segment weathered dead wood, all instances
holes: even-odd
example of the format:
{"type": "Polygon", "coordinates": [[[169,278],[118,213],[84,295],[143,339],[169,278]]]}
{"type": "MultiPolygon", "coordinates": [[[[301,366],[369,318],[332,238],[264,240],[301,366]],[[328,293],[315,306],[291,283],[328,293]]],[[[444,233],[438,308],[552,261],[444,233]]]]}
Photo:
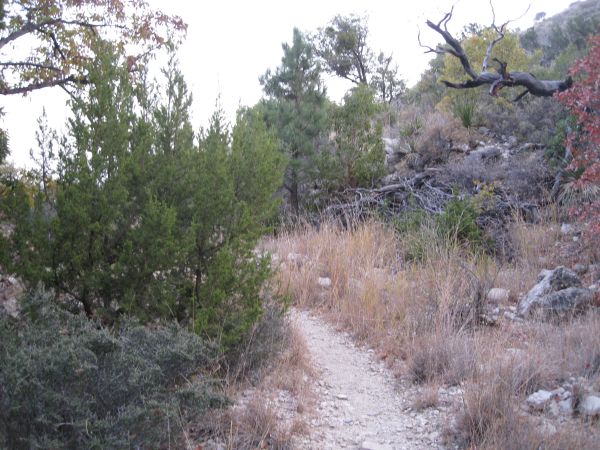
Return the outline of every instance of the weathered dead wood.
{"type": "Polygon", "coordinates": [[[457,89],[468,89],[490,84],[489,94],[493,96],[497,95],[499,91],[505,87],[525,87],[524,91],[517,96],[514,101],[520,100],[528,93],[535,96],[547,97],[570,88],[573,83],[572,78],[568,77],[564,80],[538,80],[533,74],[525,72],[507,72],[508,63],[493,59],[499,66],[496,72],[490,72],[488,65],[494,46],[504,38],[506,27],[510,21],[506,22],[500,26],[492,25],[498,35],[489,45],[483,63],[482,71],[478,73],[474,71],[465,52],[460,43],[448,32],[447,25],[452,17],[453,7],[439,22],[435,23],[427,19],[426,24],[444,38],[446,45],[439,45],[434,48],[422,44],[419,35],[419,44],[426,49],[426,53],[449,54],[458,58],[465,72],[471,78],[461,83],[455,83],[444,80],[440,81],[447,87],[457,89]]]}
{"type": "MultiPolygon", "coordinates": [[[[409,178],[405,178],[396,183],[372,189],[360,188],[348,189],[338,195],[337,201],[329,205],[324,211],[326,216],[342,218],[342,222],[347,223],[373,216],[392,218],[401,216],[408,211],[423,210],[434,216],[443,213],[448,202],[457,197],[451,186],[440,180],[435,173],[422,172],[409,178]]],[[[520,201],[513,195],[502,189],[497,190],[490,202],[494,207],[486,208],[480,215],[477,220],[482,229],[501,229],[507,226],[508,222],[517,214],[528,222],[536,222],[538,206],[520,201]]]]}
{"type": "Polygon", "coordinates": [[[442,213],[446,204],[453,196],[451,187],[439,182],[428,173],[420,173],[411,178],[406,178],[397,183],[373,189],[358,188],[345,190],[339,197],[338,201],[327,208],[326,212],[335,215],[341,215],[357,218],[368,216],[376,211],[385,216],[394,216],[407,211],[418,209],[424,210],[432,214],[438,214],[442,213]]]}

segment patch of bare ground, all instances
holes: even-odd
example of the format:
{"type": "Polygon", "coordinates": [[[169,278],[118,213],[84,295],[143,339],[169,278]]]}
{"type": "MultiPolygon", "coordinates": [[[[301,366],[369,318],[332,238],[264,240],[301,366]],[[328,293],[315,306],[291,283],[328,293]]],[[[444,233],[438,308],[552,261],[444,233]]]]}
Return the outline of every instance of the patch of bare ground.
{"type": "Polygon", "coordinates": [[[309,423],[311,433],[295,440],[295,447],[301,449],[338,449],[342,448],[389,449],[431,449],[440,448],[442,436],[439,431],[443,422],[443,415],[437,407],[438,400],[431,404],[423,404],[416,410],[412,398],[419,393],[410,383],[397,380],[381,360],[375,357],[374,351],[356,346],[349,333],[337,330],[319,318],[304,311],[294,312],[293,316],[298,327],[304,333],[309,350],[317,371],[316,393],[318,401],[316,410],[309,423]]]}

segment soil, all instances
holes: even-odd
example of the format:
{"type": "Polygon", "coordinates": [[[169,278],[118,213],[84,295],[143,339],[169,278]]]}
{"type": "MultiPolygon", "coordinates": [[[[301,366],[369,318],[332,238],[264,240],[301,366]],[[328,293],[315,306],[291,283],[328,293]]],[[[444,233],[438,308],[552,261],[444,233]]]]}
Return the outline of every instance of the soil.
{"type": "Polygon", "coordinates": [[[356,346],[347,333],[337,331],[323,320],[307,312],[292,311],[292,317],[305,339],[318,374],[315,381],[315,392],[317,396],[316,409],[310,421],[310,435],[297,438],[297,449],[338,449],[342,448],[371,450],[380,449],[442,449],[442,430],[445,425],[445,413],[436,407],[414,412],[412,406],[419,390],[407,381],[398,380],[385,366],[383,362],[377,360],[374,351],[356,346]]]}

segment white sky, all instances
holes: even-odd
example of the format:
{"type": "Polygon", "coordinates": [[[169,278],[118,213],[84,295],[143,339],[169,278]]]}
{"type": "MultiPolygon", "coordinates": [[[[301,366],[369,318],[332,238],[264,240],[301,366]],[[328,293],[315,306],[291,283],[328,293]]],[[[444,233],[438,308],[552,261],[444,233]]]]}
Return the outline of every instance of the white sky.
{"type": "MultiPolygon", "coordinates": [[[[281,42],[291,42],[293,26],[303,31],[312,31],[325,24],[336,14],[367,14],[369,18],[370,37],[369,45],[377,52],[392,53],[400,68],[400,74],[411,86],[417,81],[432,55],[425,55],[417,43],[417,34],[420,27],[422,42],[433,47],[442,39],[424,24],[426,18],[436,22],[455,4],[454,15],[449,25],[449,30],[456,35],[465,24],[474,22],[486,25],[491,23],[492,15],[488,0],[422,0],[418,1],[348,0],[307,0],[294,2],[270,0],[214,0],[210,1],[176,0],[149,0],[154,7],[170,14],[179,14],[188,24],[188,36],[179,51],[181,67],[194,98],[193,111],[193,123],[195,130],[206,123],[213,111],[217,96],[221,94],[221,104],[231,121],[239,105],[254,105],[263,94],[258,79],[267,69],[278,67],[282,56],[281,42]]],[[[1,126],[9,131],[12,161],[18,166],[29,166],[29,150],[35,147],[36,121],[45,106],[52,127],[63,127],[68,112],[65,107],[66,95],[58,87],[33,93],[26,97],[14,96],[0,98],[0,104],[7,113],[1,126]]],[[[520,16],[531,2],[530,10],[522,19],[511,24],[513,28],[524,29],[532,25],[535,14],[543,11],[549,16],[566,9],[572,0],[503,0],[494,2],[497,24],[520,16]]],[[[329,97],[338,101],[349,86],[327,76],[329,97]]]]}

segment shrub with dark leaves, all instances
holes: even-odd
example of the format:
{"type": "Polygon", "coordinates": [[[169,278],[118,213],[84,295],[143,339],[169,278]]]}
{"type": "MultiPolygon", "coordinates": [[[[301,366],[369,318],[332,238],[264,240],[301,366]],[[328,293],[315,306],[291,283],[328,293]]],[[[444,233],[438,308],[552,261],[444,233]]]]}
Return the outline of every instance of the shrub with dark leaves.
{"type": "Polygon", "coordinates": [[[4,316],[0,320],[0,448],[22,449],[37,448],[157,448],[163,444],[176,444],[186,423],[209,409],[224,404],[225,398],[215,393],[201,371],[210,365],[213,352],[200,338],[177,327],[141,326],[127,321],[117,330],[111,331],[82,316],[76,316],[56,308],[49,294],[37,292],[22,301],[23,317],[19,322],[4,316]]]}

